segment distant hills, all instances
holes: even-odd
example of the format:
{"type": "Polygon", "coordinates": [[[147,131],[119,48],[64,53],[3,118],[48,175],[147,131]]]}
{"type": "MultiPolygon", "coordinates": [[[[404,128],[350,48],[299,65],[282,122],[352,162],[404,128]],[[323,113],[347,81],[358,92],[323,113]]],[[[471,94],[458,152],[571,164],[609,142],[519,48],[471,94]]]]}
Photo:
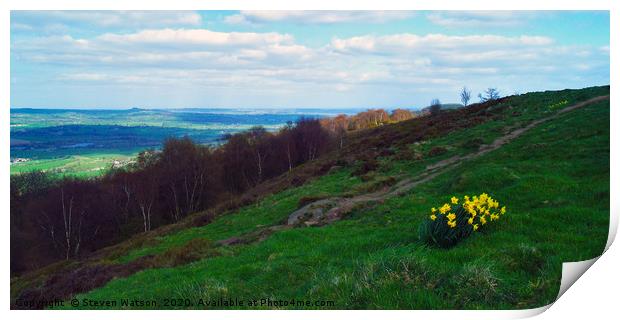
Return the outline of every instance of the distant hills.
{"type": "MultiPolygon", "coordinates": [[[[464,107],[464,105],[456,103],[451,103],[447,104],[441,104],[441,109],[446,110],[456,109],[464,107]]],[[[427,112],[430,108],[430,106],[428,106],[423,108],[418,112],[423,113],[427,112]]]]}

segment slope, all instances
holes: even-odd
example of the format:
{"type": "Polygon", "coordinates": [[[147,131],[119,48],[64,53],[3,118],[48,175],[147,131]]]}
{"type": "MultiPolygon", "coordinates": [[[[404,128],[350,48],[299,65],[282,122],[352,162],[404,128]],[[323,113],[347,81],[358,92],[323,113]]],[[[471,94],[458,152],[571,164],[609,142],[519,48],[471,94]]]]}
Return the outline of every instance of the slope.
{"type": "MultiPolygon", "coordinates": [[[[352,308],[513,308],[535,307],[551,302],[557,293],[562,261],[586,260],[600,253],[606,240],[609,211],[609,102],[602,97],[573,110],[565,107],[610,93],[608,86],[578,90],[526,94],[483,105],[445,112],[438,118],[417,119],[356,134],[343,151],[297,170],[323,172],[322,176],[292,189],[287,183],[299,178],[299,173],[277,179],[260,187],[275,192],[253,204],[217,217],[196,228],[188,222],[102,252],[87,261],[74,262],[12,280],[12,298],[37,298],[34,292],[56,293],[55,297],[68,298],[80,292],[91,291],[76,297],[96,300],[122,297],[152,299],[163,309],[165,298],[181,298],[191,302],[228,297],[251,299],[333,301],[332,305],[311,307],[352,308]],[[470,238],[451,250],[428,248],[417,241],[416,229],[430,208],[452,195],[487,192],[506,203],[510,211],[503,224],[470,238]],[[310,224],[321,227],[286,226],[292,212],[313,202],[335,196],[345,199],[367,198],[344,212],[338,219],[310,224]],[[78,269],[87,271],[82,277],[108,272],[112,275],[93,286],[69,284],[69,279],[80,282],[78,269]],[[429,178],[409,188],[399,188],[430,171],[429,178]],[[377,192],[386,196],[379,198],[368,198],[377,192]],[[512,136],[499,145],[492,143],[512,136]]],[[[189,308],[206,307],[182,303],[174,307],[189,308]]]]}

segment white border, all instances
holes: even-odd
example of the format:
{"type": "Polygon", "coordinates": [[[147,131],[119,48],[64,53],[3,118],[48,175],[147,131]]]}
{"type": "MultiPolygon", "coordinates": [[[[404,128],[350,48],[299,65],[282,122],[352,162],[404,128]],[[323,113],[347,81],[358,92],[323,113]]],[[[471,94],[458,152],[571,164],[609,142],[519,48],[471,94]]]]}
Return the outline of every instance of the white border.
{"type": "MultiPolygon", "coordinates": [[[[104,0],[20,0],[1,0],[0,5],[0,35],[1,55],[0,96],[5,104],[1,117],[3,124],[0,130],[5,145],[1,150],[3,159],[9,159],[9,142],[10,64],[10,10],[23,10],[78,9],[88,10],[117,9],[131,10],[198,9],[224,10],[247,9],[317,9],[352,10],[372,9],[397,10],[407,9],[424,10],[430,9],[444,10],[611,10],[611,52],[617,52],[618,10],[618,1],[591,0],[587,1],[571,0],[523,0],[517,1],[475,0],[463,1],[425,0],[408,3],[396,0],[360,0],[349,3],[343,1],[323,0],[306,1],[274,0],[251,1],[243,0],[180,0],[170,1],[162,0],[140,1],[104,0]]],[[[76,311],[33,312],[9,311],[9,282],[4,277],[4,289],[1,302],[8,317],[15,319],[30,318],[34,316],[43,316],[54,319],[90,318],[107,320],[110,316],[134,319],[138,318],[167,319],[173,317],[228,318],[249,317],[263,319],[275,319],[293,317],[312,320],[318,316],[331,318],[352,317],[363,319],[375,319],[379,317],[438,319],[453,317],[464,319],[522,318],[539,314],[550,306],[531,310],[507,311],[284,311],[134,311],[130,312],[76,311]]],[[[618,170],[611,166],[611,215],[610,232],[606,249],[609,249],[583,278],[574,285],[575,289],[565,291],[567,283],[563,276],[563,297],[541,318],[552,319],[564,319],[576,316],[583,317],[611,315],[616,313],[620,266],[618,249],[610,246],[616,234],[620,204],[617,194],[618,170]]],[[[2,266],[5,275],[9,275],[9,235],[10,227],[8,222],[9,202],[9,168],[7,163],[0,176],[5,217],[3,237],[3,252],[4,262],[2,266]]],[[[616,88],[619,65],[614,55],[610,55],[611,63],[611,105],[616,106],[618,101],[616,88]]],[[[563,270],[576,279],[599,258],[585,262],[564,265],[563,270]]],[[[615,142],[618,136],[617,129],[611,125],[611,164],[619,163],[615,142]]],[[[611,107],[611,124],[618,124],[618,111],[611,107]]]]}

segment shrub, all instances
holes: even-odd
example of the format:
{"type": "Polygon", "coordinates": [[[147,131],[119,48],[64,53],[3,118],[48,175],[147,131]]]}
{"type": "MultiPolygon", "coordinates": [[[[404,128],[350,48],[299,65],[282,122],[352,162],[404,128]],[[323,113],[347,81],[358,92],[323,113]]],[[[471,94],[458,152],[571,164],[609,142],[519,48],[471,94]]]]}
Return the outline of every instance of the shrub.
{"type": "Polygon", "coordinates": [[[419,234],[420,240],[428,244],[445,248],[451,247],[474,232],[479,231],[485,227],[487,223],[491,223],[497,221],[506,211],[505,207],[500,207],[499,202],[491,198],[486,192],[480,195],[471,197],[465,195],[460,203],[460,199],[454,196],[450,199],[450,203],[446,203],[442,206],[438,208],[433,207],[429,216],[419,227],[419,234]]]}

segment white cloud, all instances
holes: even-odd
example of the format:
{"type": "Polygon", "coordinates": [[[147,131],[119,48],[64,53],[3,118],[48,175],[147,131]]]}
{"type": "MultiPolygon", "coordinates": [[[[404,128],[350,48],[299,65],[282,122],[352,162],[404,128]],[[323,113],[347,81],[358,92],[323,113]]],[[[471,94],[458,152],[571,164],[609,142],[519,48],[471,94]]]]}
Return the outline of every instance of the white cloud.
{"type": "Polygon", "coordinates": [[[515,11],[443,11],[439,12],[433,12],[426,15],[427,19],[433,23],[440,26],[456,28],[469,27],[508,27],[520,25],[525,23],[530,19],[534,17],[535,13],[531,12],[515,11]]]}
{"type": "Polygon", "coordinates": [[[199,26],[202,22],[201,15],[193,11],[71,11],[11,11],[12,26],[36,28],[46,32],[53,31],[49,29],[51,25],[62,26],[65,28],[74,27],[78,27],[87,25],[110,28],[136,28],[170,26],[199,26]]]}
{"type": "Polygon", "coordinates": [[[305,24],[327,24],[357,22],[370,23],[381,23],[394,20],[400,20],[410,18],[414,13],[410,11],[330,11],[326,10],[316,11],[300,11],[242,11],[238,14],[230,15],[225,18],[225,22],[232,24],[256,24],[281,21],[305,24]]]}
{"type": "Polygon", "coordinates": [[[32,31],[33,29],[33,27],[27,24],[15,22],[14,22],[10,24],[11,31],[32,31]]]}
{"type": "Polygon", "coordinates": [[[86,66],[126,66],[135,67],[156,65],[161,68],[190,67],[247,68],[258,63],[267,64],[278,64],[309,60],[314,56],[315,52],[307,47],[294,43],[293,37],[287,34],[273,33],[233,32],[216,32],[205,29],[151,29],[129,34],[108,33],[88,39],[76,39],[70,36],[52,36],[23,40],[15,40],[12,45],[12,54],[18,59],[44,63],[86,66]]]}
{"type": "Polygon", "coordinates": [[[219,97],[226,89],[232,93],[249,92],[263,96],[294,93],[306,99],[297,100],[310,104],[307,97],[344,94],[354,103],[369,103],[358,99],[371,95],[391,101],[389,94],[402,98],[401,94],[417,92],[426,96],[431,89],[456,91],[465,84],[478,91],[487,86],[497,86],[510,91],[527,89],[512,87],[525,79],[533,85],[540,85],[551,79],[574,79],[560,85],[568,86],[590,75],[608,74],[608,49],[557,45],[551,38],[531,35],[514,36],[480,35],[456,36],[441,34],[420,35],[411,33],[334,38],[323,46],[311,47],[299,44],[292,36],[280,33],[240,32],[220,32],[204,29],[150,29],[132,33],[110,33],[81,39],[66,35],[12,40],[11,55],[18,61],[35,65],[61,66],[49,82],[74,85],[117,86],[123,90],[136,87],[136,91],[149,90],[168,93],[170,88],[198,88],[219,97]]]}
{"type": "Polygon", "coordinates": [[[602,52],[608,54],[610,53],[610,46],[606,45],[608,46],[602,46],[598,49],[602,52]]]}
{"type": "Polygon", "coordinates": [[[173,46],[188,44],[207,46],[235,46],[254,45],[269,44],[288,43],[292,42],[293,37],[287,34],[271,33],[229,32],[216,32],[205,29],[160,29],[156,30],[144,30],[136,33],[128,34],[118,34],[108,33],[96,38],[106,42],[113,42],[121,44],[163,44],[173,46]]]}
{"type": "Polygon", "coordinates": [[[436,50],[447,50],[469,48],[475,51],[492,50],[500,48],[518,48],[522,51],[524,47],[539,46],[546,46],[554,43],[551,38],[539,36],[529,36],[511,37],[492,35],[451,36],[442,34],[430,34],[422,36],[408,33],[382,36],[367,35],[343,39],[337,38],[332,39],[330,46],[337,51],[345,53],[363,52],[381,54],[407,54],[413,52],[426,52],[436,50]]]}
{"type": "Polygon", "coordinates": [[[86,81],[95,81],[110,80],[110,76],[105,74],[95,73],[71,73],[69,74],[62,74],[57,78],[60,80],[65,80],[86,81]]]}

